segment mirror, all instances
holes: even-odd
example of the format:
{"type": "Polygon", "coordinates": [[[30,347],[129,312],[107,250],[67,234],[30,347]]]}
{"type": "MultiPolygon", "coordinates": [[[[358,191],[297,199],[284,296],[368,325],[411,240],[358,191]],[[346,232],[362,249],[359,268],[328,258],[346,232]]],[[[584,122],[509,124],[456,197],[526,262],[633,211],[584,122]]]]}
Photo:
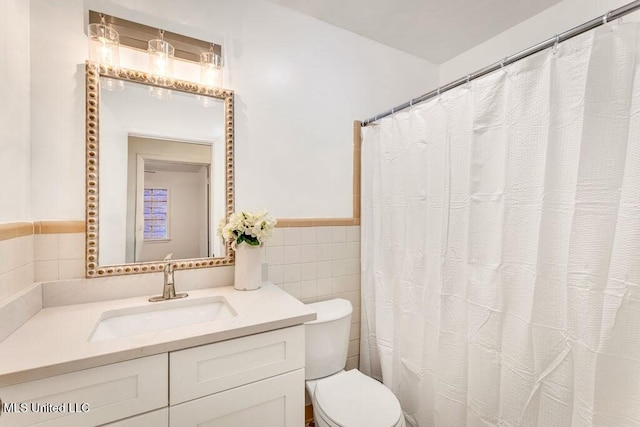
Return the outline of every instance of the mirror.
{"type": "Polygon", "coordinates": [[[116,70],[87,62],[86,74],[87,92],[87,277],[160,271],[166,255],[171,254],[176,268],[194,268],[233,264],[233,253],[216,233],[217,223],[233,211],[233,93],[228,90],[204,87],[194,83],[176,80],[171,87],[159,87],[152,84],[152,76],[137,71],[122,69],[116,70]]]}

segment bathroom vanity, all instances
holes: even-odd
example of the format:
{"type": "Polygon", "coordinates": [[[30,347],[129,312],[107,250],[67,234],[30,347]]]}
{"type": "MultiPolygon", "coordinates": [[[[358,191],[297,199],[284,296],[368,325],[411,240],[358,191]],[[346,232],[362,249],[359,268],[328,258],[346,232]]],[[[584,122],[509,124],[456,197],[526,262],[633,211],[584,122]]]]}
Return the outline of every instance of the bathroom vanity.
{"type": "Polygon", "coordinates": [[[45,308],[0,344],[0,396],[6,409],[0,417],[0,426],[44,425],[49,426],[82,426],[101,425],[126,426],[190,426],[203,425],[228,426],[251,426],[258,419],[262,426],[304,425],[304,322],[316,319],[312,310],[270,283],[266,283],[259,291],[239,292],[230,287],[213,288],[191,291],[187,299],[150,303],[146,300],[149,296],[45,308]],[[114,325],[107,325],[114,334],[96,334],[105,321],[142,323],[157,311],[188,313],[163,316],[192,324],[174,327],[143,326],[151,330],[133,335],[121,336],[114,325]],[[229,312],[212,320],[200,321],[189,317],[193,311],[210,317],[211,302],[224,303],[229,312]]]}

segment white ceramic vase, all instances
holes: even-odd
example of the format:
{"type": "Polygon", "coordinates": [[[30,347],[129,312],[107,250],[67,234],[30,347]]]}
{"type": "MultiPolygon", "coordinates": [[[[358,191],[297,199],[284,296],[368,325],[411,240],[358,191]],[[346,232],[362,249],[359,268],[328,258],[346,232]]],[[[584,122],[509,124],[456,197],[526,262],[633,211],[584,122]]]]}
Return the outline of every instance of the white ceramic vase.
{"type": "Polygon", "coordinates": [[[255,290],[260,288],[262,283],[262,275],[263,249],[262,245],[257,246],[253,246],[243,242],[236,246],[235,255],[234,288],[238,290],[255,290]]]}

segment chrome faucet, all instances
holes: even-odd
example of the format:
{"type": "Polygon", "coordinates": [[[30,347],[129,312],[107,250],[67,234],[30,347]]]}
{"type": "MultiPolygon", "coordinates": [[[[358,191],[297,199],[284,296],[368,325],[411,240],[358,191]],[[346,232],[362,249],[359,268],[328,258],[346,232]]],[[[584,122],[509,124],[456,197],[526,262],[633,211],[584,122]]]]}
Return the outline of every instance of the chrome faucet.
{"type": "Polygon", "coordinates": [[[172,254],[168,254],[164,259],[165,262],[163,268],[164,280],[163,293],[161,296],[157,296],[149,298],[149,302],[155,302],[173,299],[183,298],[188,296],[188,293],[180,293],[176,294],[175,290],[174,281],[174,267],[171,261],[172,254]]]}

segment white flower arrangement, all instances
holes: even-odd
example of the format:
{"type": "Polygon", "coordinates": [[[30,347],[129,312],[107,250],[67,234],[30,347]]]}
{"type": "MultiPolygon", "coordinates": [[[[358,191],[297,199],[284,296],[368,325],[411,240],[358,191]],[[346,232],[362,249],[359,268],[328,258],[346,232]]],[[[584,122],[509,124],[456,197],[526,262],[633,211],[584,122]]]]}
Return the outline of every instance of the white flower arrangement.
{"type": "Polygon", "coordinates": [[[217,229],[218,234],[227,242],[231,241],[233,250],[239,244],[244,242],[252,246],[260,246],[267,238],[271,236],[277,222],[274,218],[270,216],[266,210],[252,212],[241,212],[231,214],[227,222],[225,218],[221,219],[217,229]]]}

